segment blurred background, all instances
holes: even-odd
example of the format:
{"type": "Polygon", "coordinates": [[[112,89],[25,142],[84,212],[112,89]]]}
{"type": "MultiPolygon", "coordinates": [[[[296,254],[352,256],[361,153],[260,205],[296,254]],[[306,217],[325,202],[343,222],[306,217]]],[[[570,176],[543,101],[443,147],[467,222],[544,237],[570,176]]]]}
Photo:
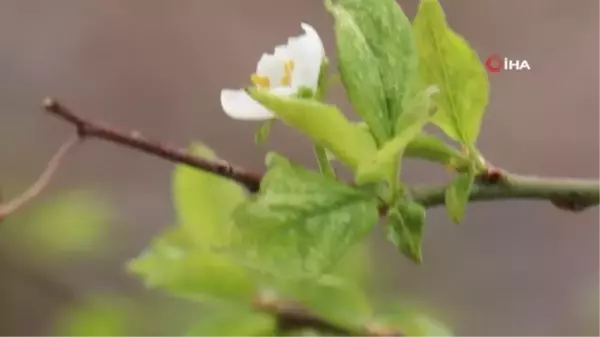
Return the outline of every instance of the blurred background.
{"type": "MultiPolygon", "coordinates": [[[[273,149],[299,162],[315,166],[311,146],[302,136],[278,124],[267,146],[256,147],[252,137],[258,124],[229,120],[220,109],[219,94],[222,87],[245,87],[260,55],[300,32],[300,21],[312,24],[321,33],[330,57],[334,51],[332,21],[319,0],[180,0],[174,1],[118,0],[0,0],[0,187],[9,199],[36,178],[57,147],[74,132],[71,127],[44,114],[39,107],[44,96],[55,95],[83,115],[141,131],[149,136],[184,146],[195,140],[207,143],[225,160],[261,172],[265,152],[273,149]]],[[[78,325],[101,325],[99,334],[119,334],[123,326],[143,334],[174,334],[172,328],[187,315],[186,305],[157,292],[145,291],[140,280],[126,271],[124,265],[174,220],[169,188],[172,163],[99,141],[90,141],[70,155],[48,190],[24,211],[10,218],[0,229],[0,335],[79,334],[78,325]]],[[[463,225],[453,226],[441,208],[428,212],[423,266],[416,266],[398,254],[377,232],[371,241],[371,277],[376,292],[431,308],[459,335],[598,335],[599,240],[598,209],[576,214],[562,212],[543,202],[508,201],[471,205],[463,225]]],[[[492,54],[529,61],[532,71],[491,74],[492,96],[479,144],[488,159],[499,166],[523,174],[596,178],[599,170],[598,114],[599,4],[596,0],[565,1],[561,0],[443,1],[451,27],[467,38],[483,59],[492,54]]],[[[444,181],[448,173],[426,163],[409,163],[404,178],[416,182],[444,181]]],[[[330,99],[350,111],[343,92],[339,87],[330,99]]],[[[399,2],[412,19],[417,0],[399,2]]]]}

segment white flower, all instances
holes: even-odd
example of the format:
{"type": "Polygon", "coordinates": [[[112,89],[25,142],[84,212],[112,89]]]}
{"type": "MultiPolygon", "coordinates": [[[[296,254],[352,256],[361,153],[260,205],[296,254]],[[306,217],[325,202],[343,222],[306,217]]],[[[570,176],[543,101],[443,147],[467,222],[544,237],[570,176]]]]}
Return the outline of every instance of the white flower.
{"type": "MultiPolygon", "coordinates": [[[[251,76],[252,83],[258,88],[267,89],[274,94],[286,96],[296,94],[300,88],[310,88],[313,92],[317,90],[321,66],[325,56],[323,44],[314,27],[302,22],[301,26],[305,34],[289,38],[287,44],[275,47],[273,54],[263,54],[258,63],[256,73],[251,76]]],[[[235,119],[248,120],[263,120],[273,118],[275,114],[254,100],[242,89],[222,89],[221,94],[221,104],[226,114],[235,119]]]]}

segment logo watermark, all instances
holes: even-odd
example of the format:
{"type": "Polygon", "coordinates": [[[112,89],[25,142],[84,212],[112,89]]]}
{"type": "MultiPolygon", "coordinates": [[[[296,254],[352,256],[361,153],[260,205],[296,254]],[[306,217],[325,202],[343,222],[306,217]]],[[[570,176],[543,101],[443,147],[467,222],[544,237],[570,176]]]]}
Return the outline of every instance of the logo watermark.
{"type": "Polygon", "coordinates": [[[486,59],[485,64],[486,67],[489,72],[496,73],[503,71],[527,71],[531,70],[531,66],[527,60],[523,60],[513,59],[506,57],[502,57],[498,55],[491,55],[486,59]]]}

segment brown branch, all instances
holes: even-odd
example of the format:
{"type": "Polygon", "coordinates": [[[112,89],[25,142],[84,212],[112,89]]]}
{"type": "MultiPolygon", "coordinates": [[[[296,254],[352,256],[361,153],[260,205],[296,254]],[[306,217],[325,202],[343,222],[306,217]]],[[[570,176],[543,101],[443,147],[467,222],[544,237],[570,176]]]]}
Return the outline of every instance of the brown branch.
{"type": "Polygon", "coordinates": [[[6,203],[0,205],[0,222],[2,222],[7,216],[21,208],[41,193],[50,182],[52,178],[66,154],[79,142],[80,138],[76,135],[65,142],[60,147],[51,159],[42,173],[37,180],[25,191],[21,195],[6,203]]]}
{"type": "Polygon", "coordinates": [[[369,325],[352,328],[343,327],[319,317],[297,303],[289,301],[284,301],[277,299],[271,299],[266,296],[258,296],[254,301],[253,306],[255,310],[271,314],[276,318],[279,331],[292,331],[303,328],[311,328],[334,335],[351,336],[403,336],[403,334],[394,329],[377,325],[369,325]]]}
{"type": "Polygon", "coordinates": [[[173,162],[182,163],[201,170],[213,173],[220,176],[233,180],[243,185],[251,192],[258,192],[262,175],[248,172],[238,167],[233,166],[224,161],[213,161],[192,155],[185,151],[157,141],[146,138],[139,131],[123,131],[111,126],[86,119],[74,113],[64,105],[51,98],[46,98],[43,103],[44,109],[48,112],[75,126],[80,137],[83,138],[96,138],[101,139],[122,145],[154,155],[173,162]]]}

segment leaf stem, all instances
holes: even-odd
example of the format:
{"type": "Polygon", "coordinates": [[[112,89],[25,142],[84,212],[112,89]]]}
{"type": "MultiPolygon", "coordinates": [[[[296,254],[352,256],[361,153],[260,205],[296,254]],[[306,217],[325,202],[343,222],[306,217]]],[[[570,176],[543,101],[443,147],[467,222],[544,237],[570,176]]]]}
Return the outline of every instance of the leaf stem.
{"type": "Polygon", "coordinates": [[[327,155],[325,148],[315,143],[313,147],[315,153],[320,170],[322,174],[330,178],[335,179],[336,175],[327,155]]]}

